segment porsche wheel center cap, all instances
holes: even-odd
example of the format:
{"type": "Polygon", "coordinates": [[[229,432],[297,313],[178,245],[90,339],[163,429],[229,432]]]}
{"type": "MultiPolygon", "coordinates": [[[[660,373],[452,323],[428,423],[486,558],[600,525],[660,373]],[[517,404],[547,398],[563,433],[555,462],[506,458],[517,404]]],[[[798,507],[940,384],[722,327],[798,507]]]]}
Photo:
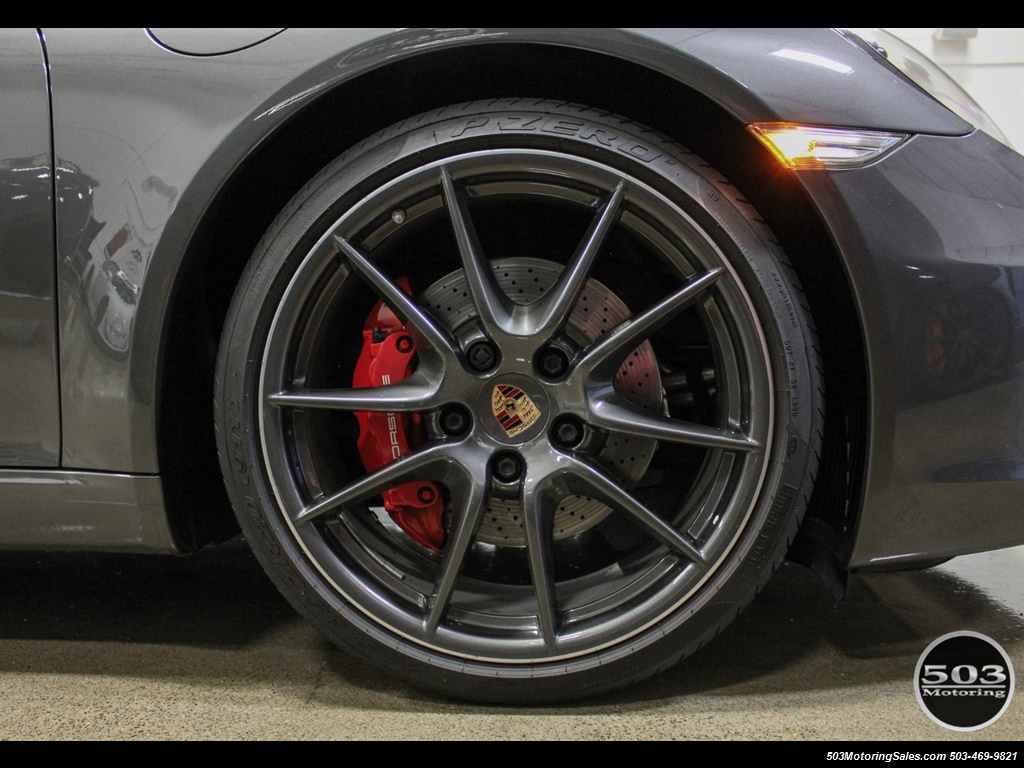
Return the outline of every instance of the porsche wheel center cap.
{"type": "Polygon", "coordinates": [[[491,409],[494,416],[508,436],[512,437],[525,431],[540,418],[541,413],[535,402],[521,389],[510,384],[496,384],[493,389],[491,401],[491,409]]]}
{"type": "Polygon", "coordinates": [[[540,387],[525,377],[512,376],[496,379],[494,384],[489,384],[481,393],[479,404],[480,418],[487,432],[502,443],[518,443],[532,438],[547,420],[548,403],[540,387]]]}

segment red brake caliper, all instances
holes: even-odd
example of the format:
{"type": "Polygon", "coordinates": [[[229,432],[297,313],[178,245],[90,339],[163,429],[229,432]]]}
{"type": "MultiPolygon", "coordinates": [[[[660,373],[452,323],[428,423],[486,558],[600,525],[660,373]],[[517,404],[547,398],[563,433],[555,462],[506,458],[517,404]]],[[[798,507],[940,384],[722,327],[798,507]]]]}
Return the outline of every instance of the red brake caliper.
{"type": "MultiPolygon", "coordinates": [[[[411,375],[415,344],[402,323],[383,302],[379,300],[366,319],[363,332],[364,344],[354,372],[353,383],[354,388],[376,387],[399,382],[411,375]]],[[[356,411],[355,415],[359,423],[360,433],[357,446],[366,470],[371,472],[408,454],[410,447],[422,441],[422,416],[417,413],[356,411]]],[[[428,481],[412,481],[383,492],[384,507],[396,524],[417,542],[440,553],[445,537],[442,521],[443,503],[436,485],[428,481]]],[[[401,278],[397,281],[407,293],[411,293],[407,278],[401,278]]]]}

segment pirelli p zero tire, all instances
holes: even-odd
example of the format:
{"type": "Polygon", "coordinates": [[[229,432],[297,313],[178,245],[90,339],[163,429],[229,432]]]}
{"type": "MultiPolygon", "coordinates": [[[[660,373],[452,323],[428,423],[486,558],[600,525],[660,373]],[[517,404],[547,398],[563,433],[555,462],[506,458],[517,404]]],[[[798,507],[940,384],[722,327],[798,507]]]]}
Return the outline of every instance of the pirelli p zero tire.
{"type": "Polygon", "coordinates": [[[714,170],[683,148],[621,117],[569,104],[519,99],[463,104],[412,118],[365,141],[330,164],[295,197],[263,238],[237,289],[222,337],[215,400],[223,474],[245,534],[270,576],[298,610],[347,651],[422,687],[463,698],[499,702],[553,702],[614,689],[664,669],[712,638],[748,604],[779,564],[796,532],[815,478],[823,405],[815,336],[796,276],[755,211],[714,170]]]}

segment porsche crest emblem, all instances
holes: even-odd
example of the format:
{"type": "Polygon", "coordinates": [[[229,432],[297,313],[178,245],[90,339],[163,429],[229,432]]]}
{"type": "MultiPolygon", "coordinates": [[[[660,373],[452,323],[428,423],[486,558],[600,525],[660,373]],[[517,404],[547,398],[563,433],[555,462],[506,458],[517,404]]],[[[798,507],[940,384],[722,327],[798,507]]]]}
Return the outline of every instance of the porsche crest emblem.
{"type": "Polygon", "coordinates": [[[512,437],[526,430],[540,418],[541,412],[534,402],[527,394],[517,387],[505,384],[498,384],[493,389],[491,401],[492,412],[508,436],[512,437]]]}

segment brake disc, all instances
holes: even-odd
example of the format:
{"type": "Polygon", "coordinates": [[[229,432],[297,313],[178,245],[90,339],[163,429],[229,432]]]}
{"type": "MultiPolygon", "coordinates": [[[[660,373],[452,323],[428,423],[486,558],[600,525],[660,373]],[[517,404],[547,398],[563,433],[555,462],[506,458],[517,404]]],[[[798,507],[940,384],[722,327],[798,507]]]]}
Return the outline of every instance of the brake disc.
{"type": "MultiPolygon", "coordinates": [[[[629,309],[619,297],[596,279],[588,279],[570,317],[565,331],[577,343],[584,347],[631,316],[629,309]]],[[[616,392],[639,407],[659,412],[663,411],[663,394],[658,365],[651,345],[646,340],[628,356],[613,381],[616,392]]],[[[515,258],[492,263],[491,267],[499,285],[514,302],[525,305],[537,299],[554,284],[562,270],[560,264],[533,258],[515,258]]],[[[427,288],[419,297],[430,309],[432,314],[456,336],[477,314],[462,270],[456,270],[427,288]]],[[[653,439],[613,433],[606,437],[597,456],[598,462],[630,487],[640,481],[652,460],[658,442],[653,439]]],[[[504,546],[526,546],[526,538],[518,502],[492,497],[477,533],[477,541],[504,546]]],[[[572,495],[560,500],[554,519],[554,540],[560,540],[579,534],[603,520],[612,511],[607,505],[584,496],[572,495]]]]}

